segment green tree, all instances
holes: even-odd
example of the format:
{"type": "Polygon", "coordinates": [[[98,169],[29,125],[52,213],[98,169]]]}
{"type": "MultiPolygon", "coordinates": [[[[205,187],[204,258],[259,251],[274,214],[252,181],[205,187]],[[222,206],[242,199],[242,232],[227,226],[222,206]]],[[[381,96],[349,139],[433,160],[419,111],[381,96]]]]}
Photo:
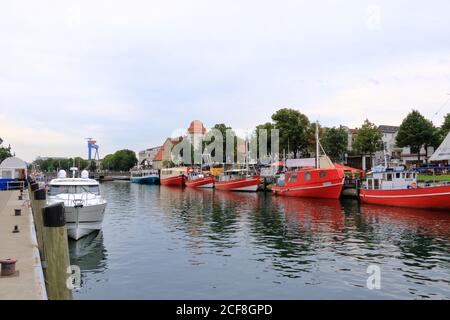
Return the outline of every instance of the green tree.
{"type": "Polygon", "coordinates": [[[358,152],[364,155],[370,155],[371,157],[378,151],[383,150],[382,133],[379,131],[377,126],[366,119],[353,143],[353,148],[358,152]]]}
{"type": "Polygon", "coordinates": [[[310,124],[309,120],[305,115],[298,111],[293,109],[283,108],[274,113],[272,116],[276,129],[279,129],[279,134],[280,150],[293,151],[296,158],[298,153],[306,151],[309,143],[308,139],[309,133],[309,128],[310,124]]]}
{"type": "Polygon", "coordinates": [[[342,160],[343,156],[347,150],[348,146],[348,133],[346,129],[341,126],[340,128],[333,127],[326,130],[322,139],[322,143],[323,147],[328,155],[334,160],[342,160]]]}
{"type": "Polygon", "coordinates": [[[444,116],[444,121],[440,129],[441,129],[441,131],[442,139],[446,139],[445,138],[448,134],[450,131],[450,113],[447,113],[445,117],[444,116]]]}
{"type": "Polygon", "coordinates": [[[113,170],[113,162],[114,156],[113,154],[109,154],[104,157],[101,162],[101,169],[104,170],[113,170]]]}
{"type": "Polygon", "coordinates": [[[138,161],[135,152],[127,149],[123,149],[125,150],[120,150],[114,153],[113,162],[112,160],[113,166],[113,170],[120,171],[128,171],[136,165],[138,161]]]}
{"type": "Polygon", "coordinates": [[[396,140],[398,147],[410,147],[412,153],[417,153],[419,163],[421,158],[420,153],[421,148],[424,147],[428,156],[428,146],[432,146],[436,147],[440,139],[438,130],[431,121],[427,119],[416,110],[412,110],[403,121],[397,134],[396,140]]]}
{"type": "Polygon", "coordinates": [[[1,146],[1,145],[3,141],[0,137],[0,163],[7,158],[11,157],[13,156],[11,152],[11,148],[10,146],[6,147],[1,146]]]}
{"type": "MultiPolygon", "coordinates": [[[[221,132],[223,141],[222,150],[223,156],[223,160],[221,160],[225,163],[227,161],[226,156],[226,134],[227,130],[231,130],[233,129],[225,124],[221,123],[213,126],[212,129],[215,129],[221,132]]],[[[203,141],[203,149],[204,151],[205,147],[209,145],[214,143],[215,139],[214,136],[209,142],[203,141]]],[[[234,146],[234,151],[235,157],[236,159],[237,143],[237,137],[235,137],[234,146]]],[[[215,158],[215,154],[216,150],[213,150],[212,154],[210,155],[215,158]]],[[[233,130],[232,133],[234,134],[233,130]]],[[[234,158],[233,161],[235,160],[234,158]]]]}
{"type": "Polygon", "coordinates": [[[252,158],[258,158],[259,160],[263,160],[262,158],[268,155],[266,154],[262,154],[262,149],[260,145],[260,134],[262,130],[266,130],[267,143],[266,150],[268,154],[270,154],[272,153],[272,130],[276,129],[274,124],[269,122],[267,122],[267,123],[259,125],[257,125],[255,130],[251,135],[250,140],[250,144],[252,145],[256,145],[258,151],[258,155],[251,154],[252,158]]]}
{"type": "Polygon", "coordinates": [[[96,171],[97,169],[97,165],[96,161],[92,160],[91,161],[88,168],[90,172],[91,171],[96,171]]]}

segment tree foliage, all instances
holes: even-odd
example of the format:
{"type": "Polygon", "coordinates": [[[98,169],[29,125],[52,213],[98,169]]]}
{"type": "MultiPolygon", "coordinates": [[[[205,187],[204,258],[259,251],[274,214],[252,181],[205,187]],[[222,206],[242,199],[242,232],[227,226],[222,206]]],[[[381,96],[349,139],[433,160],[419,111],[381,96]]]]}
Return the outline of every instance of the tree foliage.
{"type": "Polygon", "coordinates": [[[441,134],[443,140],[446,136],[447,136],[450,131],[450,113],[447,113],[445,117],[444,116],[444,121],[440,129],[441,129],[441,134]]]}
{"type": "Polygon", "coordinates": [[[296,158],[299,152],[301,153],[306,152],[309,144],[309,128],[310,124],[309,119],[305,115],[298,111],[293,109],[283,108],[274,113],[272,116],[276,129],[279,129],[280,150],[293,151],[296,158]]]}
{"type": "Polygon", "coordinates": [[[420,160],[420,151],[423,146],[428,154],[428,146],[438,147],[440,140],[440,135],[439,130],[435,127],[431,121],[427,119],[416,110],[412,110],[403,121],[398,132],[396,139],[397,145],[400,147],[410,147],[412,153],[417,153],[419,162],[420,160]]]}
{"type": "Polygon", "coordinates": [[[343,158],[343,156],[347,150],[348,146],[348,133],[346,129],[342,127],[337,128],[333,127],[325,130],[325,132],[322,139],[321,138],[323,148],[324,148],[328,156],[335,160],[339,160],[343,158]]]}
{"type": "Polygon", "coordinates": [[[7,158],[11,157],[13,156],[11,152],[11,148],[10,146],[6,147],[1,146],[1,145],[3,141],[0,137],[0,163],[7,158]]]}
{"type": "Polygon", "coordinates": [[[358,133],[353,144],[353,148],[359,153],[372,155],[378,151],[383,150],[382,133],[379,131],[377,126],[366,119],[364,123],[358,133]]]}

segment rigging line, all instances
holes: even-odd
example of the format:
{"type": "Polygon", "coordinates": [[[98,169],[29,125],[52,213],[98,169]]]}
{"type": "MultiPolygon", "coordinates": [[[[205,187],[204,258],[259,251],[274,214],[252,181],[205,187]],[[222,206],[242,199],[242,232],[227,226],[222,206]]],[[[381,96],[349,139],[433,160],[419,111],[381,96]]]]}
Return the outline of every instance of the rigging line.
{"type": "Polygon", "coordinates": [[[450,93],[446,94],[449,95],[449,96],[446,100],[441,106],[439,110],[434,114],[434,117],[436,117],[448,103],[449,102],[450,102],[450,93]]]}

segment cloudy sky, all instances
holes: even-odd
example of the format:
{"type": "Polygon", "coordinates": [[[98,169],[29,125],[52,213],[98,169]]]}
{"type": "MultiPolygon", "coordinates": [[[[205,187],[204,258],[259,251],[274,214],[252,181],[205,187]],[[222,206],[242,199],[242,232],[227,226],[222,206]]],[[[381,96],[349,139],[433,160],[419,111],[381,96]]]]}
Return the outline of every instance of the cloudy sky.
{"type": "Polygon", "coordinates": [[[326,126],[340,125],[359,126],[366,117],[378,124],[398,125],[411,108],[416,108],[439,125],[444,114],[450,110],[450,49],[450,1],[382,1],[220,0],[108,1],[60,0],[46,1],[0,0],[0,135],[22,159],[32,160],[37,156],[57,156],[86,155],[85,137],[94,137],[99,141],[102,156],[121,148],[129,148],[136,151],[159,144],[177,128],[186,128],[192,119],[202,119],[207,127],[223,122],[237,128],[245,129],[269,120],[272,113],[282,107],[295,108],[326,126]]]}

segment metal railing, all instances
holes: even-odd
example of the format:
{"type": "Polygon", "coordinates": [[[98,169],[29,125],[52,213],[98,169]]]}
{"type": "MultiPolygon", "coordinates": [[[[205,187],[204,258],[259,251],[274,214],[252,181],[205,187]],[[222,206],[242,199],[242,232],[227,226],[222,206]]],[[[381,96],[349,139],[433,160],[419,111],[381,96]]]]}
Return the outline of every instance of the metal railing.
{"type": "Polygon", "coordinates": [[[23,182],[25,181],[10,181],[8,182],[7,183],[7,190],[24,190],[25,183],[23,182]]]}

